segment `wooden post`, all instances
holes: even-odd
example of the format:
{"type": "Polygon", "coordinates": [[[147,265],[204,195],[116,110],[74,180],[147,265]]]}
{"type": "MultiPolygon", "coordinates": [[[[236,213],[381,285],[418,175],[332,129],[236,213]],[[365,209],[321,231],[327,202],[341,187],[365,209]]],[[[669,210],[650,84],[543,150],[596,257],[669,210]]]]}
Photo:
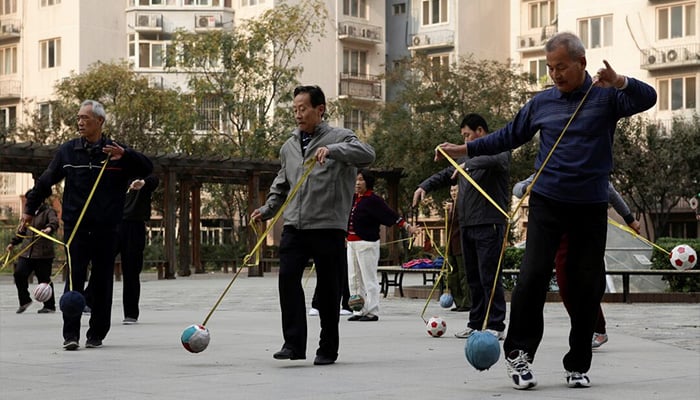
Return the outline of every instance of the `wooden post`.
{"type": "Polygon", "coordinates": [[[167,171],[164,175],[165,186],[164,203],[164,208],[165,230],[163,234],[164,238],[165,250],[166,266],[164,275],[165,279],[175,279],[175,269],[177,265],[175,250],[176,231],[175,233],[177,204],[176,191],[176,181],[177,177],[175,171],[167,171]]]}

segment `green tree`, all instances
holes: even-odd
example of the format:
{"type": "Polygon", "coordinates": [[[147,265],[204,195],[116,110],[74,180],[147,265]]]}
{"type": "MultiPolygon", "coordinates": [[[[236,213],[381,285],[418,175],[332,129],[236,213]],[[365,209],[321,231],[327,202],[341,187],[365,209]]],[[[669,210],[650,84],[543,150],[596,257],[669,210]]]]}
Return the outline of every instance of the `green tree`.
{"type": "Polygon", "coordinates": [[[642,116],[638,116],[621,120],[618,124],[614,148],[615,168],[612,174],[612,182],[619,191],[624,194],[629,203],[637,214],[645,214],[650,218],[653,228],[653,239],[663,236],[670,236],[669,223],[672,209],[678,205],[681,200],[697,194],[700,186],[700,148],[700,117],[696,114],[686,119],[679,117],[674,118],[669,129],[652,122],[642,116]]]}
{"type": "MultiPolygon", "coordinates": [[[[419,55],[403,61],[398,68],[389,71],[386,77],[387,85],[393,85],[399,88],[397,97],[385,105],[378,114],[376,125],[370,140],[377,152],[376,166],[385,167],[399,167],[404,169],[406,176],[402,181],[401,205],[409,205],[413,192],[419,183],[431,174],[447,166],[447,163],[436,164],[433,160],[434,149],[440,143],[447,141],[455,143],[463,140],[459,132],[459,125],[464,115],[473,112],[481,114],[487,121],[491,131],[501,127],[510,120],[527,99],[531,78],[520,73],[511,65],[499,62],[466,57],[449,66],[436,66],[431,59],[419,55]]],[[[533,172],[532,161],[521,164],[528,166],[526,171],[512,172],[513,179],[522,179],[533,172]]],[[[436,193],[432,196],[438,206],[449,196],[446,190],[441,193],[436,193]]],[[[525,158],[531,157],[529,153],[522,152],[525,158]]]]}
{"type": "Polygon", "coordinates": [[[30,117],[30,122],[19,128],[18,140],[42,143],[62,143],[76,136],[76,114],[82,100],[90,99],[99,101],[104,105],[108,115],[103,131],[112,138],[147,153],[184,152],[193,147],[192,127],[194,126],[192,107],[178,90],[158,88],[146,78],[135,73],[126,62],[110,63],[97,62],[89,67],[84,73],[74,74],[58,83],[55,88],[55,100],[51,102],[51,121],[35,112],[30,117]]]}
{"type": "Polygon", "coordinates": [[[319,0],[302,0],[299,4],[291,6],[283,2],[268,10],[258,17],[243,22],[232,29],[199,33],[180,30],[175,33],[168,60],[168,70],[188,73],[188,88],[194,103],[202,107],[208,107],[211,114],[199,121],[200,129],[207,131],[208,141],[218,144],[213,151],[230,156],[250,158],[271,158],[277,156],[276,151],[291,129],[293,121],[287,113],[279,113],[281,107],[286,107],[292,99],[291,95],[301,69],[295,64],[297,57],[309,50],[312,44],[311,38],[318,38],[324,35],[326,21],[328,17],[324,2],[319,0]]]}

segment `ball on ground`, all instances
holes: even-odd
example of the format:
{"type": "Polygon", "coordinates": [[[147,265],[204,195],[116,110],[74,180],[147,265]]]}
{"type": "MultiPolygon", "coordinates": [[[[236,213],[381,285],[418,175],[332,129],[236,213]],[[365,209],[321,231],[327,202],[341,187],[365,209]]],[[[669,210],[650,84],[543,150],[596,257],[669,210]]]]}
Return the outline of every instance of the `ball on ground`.
{"type": "Polygon", "coordinates": [[[447,325],[445,321],[441,317],[437,316],[433,316],[427,321],[426,327],[428,334],[433,337],[440,337],[444,335],[447,330],[447,325]]]}
{"type": "Polygon", "coordinates": [[[468,338],[465,344],[465,355],[468,362],[475,368],[480,371],[487,370],[497,362],[500,356],[500,345],[497,337],[491,333],[484,331],[474,331],[468,338]]]}
{"type": "Polygon", "coordinates": [[[33,296],[36,301],[41,302],[45,302],[49,300],[53,294],[53,290],[49,283],[39,283],[33,292],[33,296]]]}
{"type": "Polygon", "coordinates": [[[83,310],[86,304],[85,297],[80,292],[72,290],[64,292],[59,301],[59,306],[62,312],[67,315],[73,317],[82,315],[83,310]]]}
{"type": "Polygon", "coordinates": [[[210,341],[210,335],[209,330],[205,326],[198,324],[193,324],[184,329],[181,335],[181,343],[185,349],[192,353],[199,353],[206,349],[210,341]]]}
{"type": "Polygon", "coordinates": [[[670,261],[674,268],[681,270],[687,270],[692,269],[696,265],[697,261],[697,256],[696,252],[693,248],[685,244],[681,244],[676,246],[671,250],[670,255],[670,261]]]}
{"type": "Polygon", "coordinates": [[[453,305],[454,301],[454,300],[453,296],[449,293],[444,293],[440,296],[439,300],[441,308],[449,308],[453,305]]]}
{"type": "Polygon", "coordinates": [[[350,308],[354,311],[361,311],[364,306],[365,301],[363,297],[358,294],[356,294],[351,296],[348,300],[348,304],[350,308]]]}

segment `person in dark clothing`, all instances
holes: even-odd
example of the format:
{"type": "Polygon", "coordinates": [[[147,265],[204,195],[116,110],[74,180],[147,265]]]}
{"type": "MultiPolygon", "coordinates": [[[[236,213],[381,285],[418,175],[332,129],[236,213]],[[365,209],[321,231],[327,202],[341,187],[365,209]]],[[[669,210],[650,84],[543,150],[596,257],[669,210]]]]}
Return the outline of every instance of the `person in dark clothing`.
{"type": "MultiPolygon", "coordinates": [[[[459,338],[468,338],[474,331],[482,330],[492,289],[496,280],[492,305],[489,314],[486,329],[500,340],[504,337],[506,306],[501,274],[497,275],[498,263],[505,230],[505,216],[492,204],[462,175],[455,176],[456,168],[451,165],[422,182],[414,193],[413,204],[417,205],[427,192],[451,185],[458,177],[459,191],[457,205],[463,255],[467,281],[470,289],[472,304],[466,329],[455,334],[459,338]]],[[[470,176],[499,206],[503,210],[507,210],[510,198],[509,181],[510,151],[505,151],[494,155],[471,157],[463,157],[459,161],[470,176]]],[[[479,114],[467,114],[459,127],[466,143],[488,135],[488,124],[479,114]]]]}
{"type": "Polygon", "coordinates": [[[471,310],[471,295],[466,275],[466,270],[462,253],[461,236],[459,225],[459,208],[456,204],[458,199],[459,188],[457,184],[450,187],[450,194],[453,201],[446,204],[447,211],[448,215],[447,220],[447,228],[449,233],[447,253],[449,263],[452,267],[447,276],[447,280],[454,303],[454,307],[450,311],[465,312],[471,310]]]}
{"type": "Polygon", "coordinates": [[[515,389],[528,389],[538,385],[531,366],[543,336],[544,328],[543,310],[553,261],[564,235],[568,237],[567,278],[571,302],[570,313],[569,351],[563,358],[567,387],[590,387],[589,371],[592,359],[591,339],[605,285],[603,262],[607,231],[607,211],[609,175],[612,168],[614,134],[618,120],[645,111],[654,105],[657,98],[655,90],[644,82],[618,74],[606,60],[593,79],[586,70],[587,64],[584,45],[577,36],[569,32],[560,32],[550,38],[545,45],[546,61],[554,86],[535,95],[505,127],[480,139],[464,144],[442,143],[439,148],[451,157],[488,155],[517,148],[539,134],[539,148],[534,169],[540,172],[532,187],[528,207],[527,243],[517,283],[512,294],[508,334],[503,345],[508,375],[515,389]]]}
{"type": "Polygon", "coordinates": [[[342,274],[347,218],[352,204],[353,184],[358,168],[369,165],[375,158],[374,148],[362,142],[351,130],[329,126],[323,119],[326,109],[325,95],[318,86],[300,86],[294,89],[293,107],[297,128],[279,151],[281,167],[271,186],[265,204],[251,213],[251,221],[270,219],[280,208],[295,185],[300,184],[297,194],[290,199],[284,211],[284,225],[279,250],[280,263],[279,278],[279,289],[284,345],[272,357],[278,360],[297,360],[306,358],[307,326],[305,298],[302,282],[303,273],[310,258],[315,262],[317,278],[319,316],[321,327],[319,345],[313,365],[331,365],[337,360],[339,345],[340,278],[342,274]],[[308,161],[314,163],[306,180],[301,181],[308,161]]]}
{"type": "Polygon", "coordinates": [[[117,254],[121,254],[121,262],[123,285],[123,309],[124,315],[123,324],[128,325],[136,323],[139,317],[140,281],[140,276],[143,266],[143,254],[146,242],[146,222],[150,220],[152,195],[159,183],[159,179],[152,174],[143,179],[134,179],[127,190],[122,222],[119,226],[119,230],[117,254]]]}
{"type": "MultiPolygon", "coordinates": [[[[88,265],[91,265],[89,282],[91,305],[91,312],[85,347],[90,348],[100,347],[110,328],[113,287],[114,264],[117,242],[117,227],[122,218],[129,177],[150,175],[154,166],[146,156],[103,135],[102,129],[106,116],[103,106],[98,101],[86,100],[81,105],[77,115],[79,138],[73,139],[61,145],[48,167],[36,181],[34,187],[28,192],[21,226],[31,224],[35,212],[45,198],[49,196],[53,185],[65,179],[62,218],[64,226],[64,238],[71,256],[69,267],[71,278],[66,280],[64,293],[72,290],[84,294],[88,265]],[[94,186],[102,169],[103,163],[108,163],[98,184],[94,186]],[[82,212],[94,187],[92,198],[84,213],[82,212]]],[[[79,348],[81,316],[63,313],[63,349],[74,350],[79,348]]]]}
{"type": "Polygon", "coordinates": [[[376,178],[370,170],[363,169],[358,173],[355,186],[355,193],[348,223],[347,252],[348,278],[351,293],[361,295],[365,300],[362,310],[354,311],[354,315],[348,318],[349,321],[379,321],[379,308],[380,288],[377,275],[377,269],[380,256],[380,225],[391,226],[395,225],[406,230],[411,235],[415,234],[416,228],[409,224],[393,210],[389,207],[383,199],[373,192],[374,185],[376,178]]]}
{"type": "MultiPolygon", "coordinates": [[[[14,236],[7,248],[8,252],[25,240],[23,236],[28,236],[20,251],[31,245],[31,247],[20,255],[13,275],[20,305],[16,312],[21,314],[30,306],[32,302],[28,287],[28,279],[33,271],[36,276],[38,283],[47,283],[51,286],[52,292],[50,299],[44,302],[43,307],[37,313],[54,313],[56,308],[53,283],[51,279],[52,264],[55,256],[54,243],[47,238],[40,238],[32,245],[37,234],[26,229],[22,236],[14,236]]],[[[33,227],[48,235],[53,235],[58,231],[59,223],[56,211],[48,203],[44,203],[36,210],[32,223],[33,227]]]]}

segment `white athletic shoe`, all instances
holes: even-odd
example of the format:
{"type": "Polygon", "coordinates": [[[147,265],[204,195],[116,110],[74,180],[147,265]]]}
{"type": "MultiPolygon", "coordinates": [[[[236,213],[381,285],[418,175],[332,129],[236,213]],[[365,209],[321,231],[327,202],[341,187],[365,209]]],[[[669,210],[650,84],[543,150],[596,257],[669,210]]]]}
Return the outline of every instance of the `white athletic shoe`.
{"type": "Polygon", "coordinates": [[[512,350],[506,358],[507,372],[512,380],[512,386],[516,389],[522,390],[531,388],[536,386],[537,382],[530,368],[529,356],[521,350],[512,350]]]}
{"type": "Polygon", "coordinates": [[[590,380],[585,373],[573,372],[568,372],[567,370],[566,380],[568,387],[573,388],[585,388],[590,387],[590,380]]]}

